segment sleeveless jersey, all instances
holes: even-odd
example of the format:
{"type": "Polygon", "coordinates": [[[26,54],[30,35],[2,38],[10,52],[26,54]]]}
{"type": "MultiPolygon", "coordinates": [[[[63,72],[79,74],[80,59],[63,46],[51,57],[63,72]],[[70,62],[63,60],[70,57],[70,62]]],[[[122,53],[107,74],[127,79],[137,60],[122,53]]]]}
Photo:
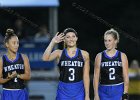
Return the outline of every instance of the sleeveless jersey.
{"type": "Polygon", "coordinates": [[[106,85],[110,85],[122,83],[123,81],[123,76],[122,67],[121,52],[119,51],[116,52],[115,56],[111,57],[108,56],[104,50],[102,53],[101,61],[100,70],[100,84],[106,85]]]}
{"type": "MultiPolygon", "coordinates": [[[[18,75],[19,74],[24,74],[24,68],[25,70],[24,66],[24,62],[21,54],[17,53],[16,58],[14,61],[9,60],[7,56],[8,55],[3,55],[2,60],[3,58],[3,73],[2,71],[3,75],[3,78],[7,78],[8,77],[8,73],[10,73],[10,74],[14,71],[16,71],[18,75]]],[[[25,88],[24,80],[20,79],[16,77],[7,82],[3,84],[3,88],[14,89],[21,89],[25,88]]]]}
{"type": "Polygon", "coordinates": [[[78,82],[82,80],[83,80],[83,74],[84,60],[80,49],[77,48],[77,49],[76,53],[74,57],[70,57],[68,54],[66,49],[63,50],[59,61],[58,66],[60,71],[60,75],[59,80],[66,83],[71,83],[78,82]]]}

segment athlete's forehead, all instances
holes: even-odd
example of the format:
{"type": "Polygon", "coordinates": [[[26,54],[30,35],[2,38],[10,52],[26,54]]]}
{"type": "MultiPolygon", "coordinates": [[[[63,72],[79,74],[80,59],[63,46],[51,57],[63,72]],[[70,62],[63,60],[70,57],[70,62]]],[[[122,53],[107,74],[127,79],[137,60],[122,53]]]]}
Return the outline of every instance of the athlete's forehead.
{"type": "Polygon", "coordinates": [[[19,41],[18,37],[17,36],[13,36],[8,40],[11,41],[19,41]]]}
{"type": "Polygon", "coordinates": [[[77,35],[73,32],[69,32],[64,36],[71,36],[75,35],[75,36],[77,35]]]}
{"type": "Polygon", "coordinates": [[[113,39],[114,39],[112,35],[113,34],[107,34],[105,35],[104,36],[104,40],[113,39]]]}

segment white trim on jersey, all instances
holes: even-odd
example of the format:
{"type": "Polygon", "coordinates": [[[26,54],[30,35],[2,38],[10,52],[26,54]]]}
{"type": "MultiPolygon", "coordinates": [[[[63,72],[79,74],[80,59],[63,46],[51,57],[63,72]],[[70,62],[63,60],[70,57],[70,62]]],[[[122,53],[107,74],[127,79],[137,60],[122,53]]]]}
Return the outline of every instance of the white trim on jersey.
{"type": "Polygon", "coordinates": [[[104,85],[106,84],[101,84],[99,85],[106,86],[114,86],[119,85],[125,83],[123,82],[116,84],[104,85]]]}
{"type": "Polygon", "coordinates": [[[12,91],[17,90],[23,90],[21,89],[11,89],[3,88],[3,90],[14,90],[12,91]]]}

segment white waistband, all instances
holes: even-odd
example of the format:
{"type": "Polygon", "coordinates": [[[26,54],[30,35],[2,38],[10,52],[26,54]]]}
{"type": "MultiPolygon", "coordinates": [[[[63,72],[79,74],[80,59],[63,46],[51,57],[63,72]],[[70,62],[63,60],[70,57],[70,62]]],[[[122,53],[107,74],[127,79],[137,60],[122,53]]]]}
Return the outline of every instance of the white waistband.
{"type": "Polygon", "coordinates": [[[106,84],[99,84],[102,86],[114,86],[123,84],[124,82],[116,84],[114,84],[104,85],[106,84]]]}
{"type": "Polygon", "coordinates": [[[21,89],[11,89],[3,88],[3,90],[23,90],[21,89]]]}

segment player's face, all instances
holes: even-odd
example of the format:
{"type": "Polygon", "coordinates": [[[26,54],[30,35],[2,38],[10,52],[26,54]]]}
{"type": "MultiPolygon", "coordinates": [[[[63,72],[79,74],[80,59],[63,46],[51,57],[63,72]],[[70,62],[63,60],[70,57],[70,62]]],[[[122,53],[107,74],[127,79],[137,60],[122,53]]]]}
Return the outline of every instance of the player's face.
{"type": "Polygon", "coordinates": [[[68,47],[72,47],[76,46],[77,39],[78,39],[76,35],[74,35],[76,34],[72,32],[68,32],[65,36],[65,40],[64,40],[67,46],[68,47]]]}
{"type": "Polygon", "coordinates": [[[104,42],[106,49],[111,50],[111,49],[115,49],[116,48],[117,40],[115,40],[111,34],[108,34],[104,36],[104,42]]]}
{"type": "Polygon", "coordinates": [[[19,43],[18,37],[17,36],[13,36],[13,38],[12,36],[6,44],[6,46],[8,49],[9,50],[15,53],[18,51],[19,43]]]}

